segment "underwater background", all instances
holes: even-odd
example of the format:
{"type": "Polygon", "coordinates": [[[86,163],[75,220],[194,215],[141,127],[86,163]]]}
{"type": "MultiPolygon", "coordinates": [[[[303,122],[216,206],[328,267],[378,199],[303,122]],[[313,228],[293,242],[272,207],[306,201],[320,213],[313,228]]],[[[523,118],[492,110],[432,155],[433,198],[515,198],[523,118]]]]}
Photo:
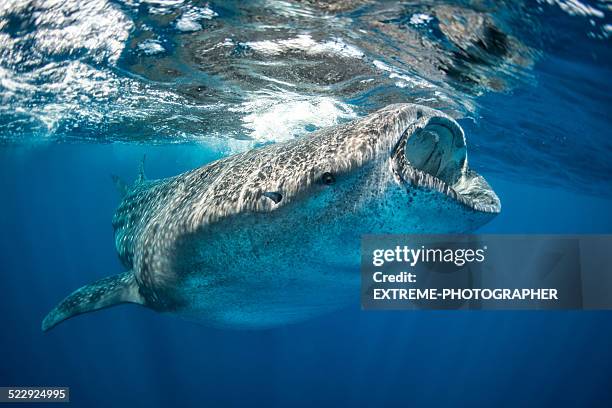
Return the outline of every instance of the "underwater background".
{"type": "Polygon", "coordinates": [[[457,119],[466,132],[470,165],[490,182],[502,201],[502,213],[477,232],[496,233],[612,233],[612,103],[611,2],[575,0],[509,1],[315,1],[191,2],[179,0],[121,1],[33,1],[7,0],[0,5],[0,386],[70,386],[72,405],[82,407],[137,406],[379,406],[468,405],[487,406],[611,406],[612,316],[609,312],[527,311],[360,311],[358,292],[350,307],[310,321],[269,330],[239,331],[208,328],[135,306],[120,306],[71,320],[46,334],[39,329],[43,316],[72,289],[123,270],[115,252],[111,218],[120,200],[109,175],[133,180],[144,154],[148,178],[168,177],[232,153],[296,137],[364,115],[394,102],[415,102],[441,109],[457,119]]]}

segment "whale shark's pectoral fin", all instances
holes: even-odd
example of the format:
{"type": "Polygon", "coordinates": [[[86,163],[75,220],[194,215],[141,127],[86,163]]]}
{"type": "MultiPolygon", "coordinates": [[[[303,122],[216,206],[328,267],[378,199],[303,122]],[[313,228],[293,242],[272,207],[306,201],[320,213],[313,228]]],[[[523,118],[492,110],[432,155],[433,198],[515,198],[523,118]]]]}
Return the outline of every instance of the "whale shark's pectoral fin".
{"type": "Polygon", "coordinates": [[[80,314],[94,311],[123,303],[131,303],[144,304],[144,300],[139,293],[137,284],[134,277],[133,273],[130,271],[102,279],[78,289],[69,295],[46,316],[42,323],[42,330],[46,331],[52,328],[61,322],[67,319],[80,314]]]}

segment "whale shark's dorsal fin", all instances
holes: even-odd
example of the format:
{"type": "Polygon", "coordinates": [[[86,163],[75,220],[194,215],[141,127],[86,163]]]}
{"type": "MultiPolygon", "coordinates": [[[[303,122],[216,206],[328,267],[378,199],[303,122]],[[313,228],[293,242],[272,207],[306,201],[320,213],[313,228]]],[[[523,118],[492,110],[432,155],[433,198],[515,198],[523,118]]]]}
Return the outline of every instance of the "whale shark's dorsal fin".
{"type": "Polygon", "coordinates": [[[53,309],[49,313],[44,319],[42,323],[42,330],[45,331],[49,330],[61,322],[67,319],[80,314],[90,312],[123,303],[131,303],[144,304],[144,301],[139,292],[133,273],[130,271],[102,279],[78,289],[68,296],[53,309]]]}
{"type": "Polygon", "coordinates": [[[112,180],[121,198],[125,197],[129,189],[127,185],[119,176],[115,175],[111,175],[112,180]]]}
{"type": "Polygon", "coordinates": [[[139,167],[139,173],[136,180],[135,181],[134,185],[138,185],[145,181],[146,181],[146,177],[144,167],[145,166],[146,154],[145,154],[141,160],[139,167]]]}
{"type": "MultiPolygon", "coordinates": [[[[130,188],[126,182],[118,176],[113,174],[111,177],[116,188],[122,200],[126,195],[129,192],[130,188]]],[[[137,186],[142,183],[147,179],[145,174],[144,167],[146,156],[147,155],[143,155],[143,157],[139,165],[138,175],[134,183],[134,186],[137,186]]]]}

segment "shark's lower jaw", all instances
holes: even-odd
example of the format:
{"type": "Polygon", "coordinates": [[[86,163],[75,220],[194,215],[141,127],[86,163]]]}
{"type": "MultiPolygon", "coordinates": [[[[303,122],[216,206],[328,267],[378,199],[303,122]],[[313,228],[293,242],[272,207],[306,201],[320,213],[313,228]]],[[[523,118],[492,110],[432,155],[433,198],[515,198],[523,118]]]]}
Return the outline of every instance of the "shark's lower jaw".
{"type": "Polygon", "coordinates": [[[424,121],[413,124],[402,135],[391,156],[391,166],[395,176],[400,182],[409,185],[435,190],[448,196],[469,208],[475,211],[495,214],[501,212],[501,204],[498,197],[483,177],[468,168],[467,163],[467,151],[463,132],[457,123],[444,117],[431,117],[424,121]]]}

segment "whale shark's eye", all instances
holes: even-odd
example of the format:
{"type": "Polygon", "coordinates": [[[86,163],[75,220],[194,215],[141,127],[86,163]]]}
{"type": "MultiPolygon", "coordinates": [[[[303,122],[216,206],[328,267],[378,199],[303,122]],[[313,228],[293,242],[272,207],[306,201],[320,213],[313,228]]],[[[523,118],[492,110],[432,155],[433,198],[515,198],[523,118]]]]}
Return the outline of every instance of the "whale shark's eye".
{"type": "Polygon", "coordinates": [[[322,174],[321,179],[322,183],[326,185],[331,185],[335,183],[335,178],[333,174],[329,172],[326,172],[322,174]]]}

